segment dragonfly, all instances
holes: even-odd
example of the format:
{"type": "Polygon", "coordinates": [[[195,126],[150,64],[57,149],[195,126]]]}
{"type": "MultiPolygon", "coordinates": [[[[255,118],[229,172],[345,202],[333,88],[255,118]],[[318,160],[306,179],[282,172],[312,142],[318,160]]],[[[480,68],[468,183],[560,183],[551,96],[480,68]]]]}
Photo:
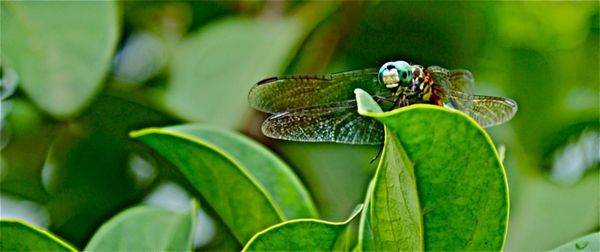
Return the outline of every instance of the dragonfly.
{"type": "Polygon", "coordinates": [[[404,61],[385,62],[379,69],[374,68],[329,74],[281,76],[268,78],[260,81],[251,88],[248,97],[251,106],[260,111],[272,114],[263,123],[261,128],[264,135],[272,138],[296,141],[313,142],[329,142],[353,144],[375,145],[383,143],[384,135],[383,125],[375,120],[358,114],[354,90],[359,87],[369,93],[384,111],[420,103],[437,105],[462,111],[483,127],[491,127],[509,121],[516,113],[518,109],[517,103],[509,98],[473,94],[474,88],[474,77],[468,70],[450,70],[437,66],[424,67],[419,65],[412,65],[404,61]]]}

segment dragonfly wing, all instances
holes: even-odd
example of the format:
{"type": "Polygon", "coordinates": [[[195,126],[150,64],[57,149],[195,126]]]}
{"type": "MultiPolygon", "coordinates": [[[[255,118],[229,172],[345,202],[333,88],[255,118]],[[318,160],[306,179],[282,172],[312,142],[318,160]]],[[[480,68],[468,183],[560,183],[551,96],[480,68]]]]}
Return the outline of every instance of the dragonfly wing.
{"type": "Polygon", "coordinates": [[[357,112],[357,106],[354,100],[336,103],[297,109],[275,114],[265,120],[262,126],[262,130],[265,135],[274,138],[287,140],[313,142],[331,142],[355,144],[367,144],[371,145],[383,143],[384,133],[383,127],[380,123],[373,119],[359,115],[357,112]]]}
{"type": "Polygon", "coordinates": [[[511,120],[516,113],[518,109],[517,103],[513,100],[508,98],[474,95],[472,98],[472,105],[471,109],[465,112],[474,119],[484,128],[495,126],[511,120]]]}
{"type": "Polygon", "coordinates": [[[454,108],[464,111],[469,110],[471,106],[471,99],[464,99],[470,97],[474,91],[474,79],[471,73],[467,70],[448,70],[437,66],[433,66],[427,68],[435,82],[442,86],[449,97],[449,101],[454,108]],[[451,99],[453,98],[460,98],[458,99],[451,99]]]}
{"type": "Polygon", "coordinates": [[[317,75],[304,75],[277,77],[268,78],[259,82],[250,90],[248,98],[251,106],[263,112],[274,113],[282,112],[300,108],[329,104],[354,99],[354,89],[360,88],[372,95],[384,96],[386,97],[390,95],[389,91],[382,85],[378,82],[377,73],[377,69],[366,69],[333,74],[317,75]]]}

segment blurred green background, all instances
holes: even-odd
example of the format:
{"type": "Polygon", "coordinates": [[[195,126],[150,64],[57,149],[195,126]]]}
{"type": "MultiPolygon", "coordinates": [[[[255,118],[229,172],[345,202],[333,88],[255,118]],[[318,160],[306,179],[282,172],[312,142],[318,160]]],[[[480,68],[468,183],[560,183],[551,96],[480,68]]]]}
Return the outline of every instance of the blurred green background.
{"type": "MultiPolygon", "coordinates": [[[[600,6],[598,2],[380,2],[230,1],[124,2],[2,2],[2,72],[0,201],[2,218],[17,217],[49,229],[80,248],[103,222],[125,208],[143,202],[177,207],[189,205],[186,200],[195,195],[180,174],[162,159],[152,155],[140,144],[128,138],[128,131],[145,127],[198,122],[240,131],[270,147],[293,167],[313,196],[324,220],[343,220],[356,204],[361,202],[375,168],[369,161],[377,152],[378,147],[289,142],[266,139],[260,132],[260,124],[266,116],[249,108],[246,97],[251,86],[263,78],[281,74],[326,73],[380,66],[387,61],[402,60],[421,65],[438,65],[451,69],[466,68],[475,75],[477,94],[511,97],[519,103],[519,111],[511,122],[488,130],[496,145],[505,147],[505,166],[510,187],[511,209],[506,250],[547,250],[600,228],[600,132],[599,69],[600,6]]],[[[240,249],[208,207],[201,214],[195,248],[200,249],[240,249]]]]}

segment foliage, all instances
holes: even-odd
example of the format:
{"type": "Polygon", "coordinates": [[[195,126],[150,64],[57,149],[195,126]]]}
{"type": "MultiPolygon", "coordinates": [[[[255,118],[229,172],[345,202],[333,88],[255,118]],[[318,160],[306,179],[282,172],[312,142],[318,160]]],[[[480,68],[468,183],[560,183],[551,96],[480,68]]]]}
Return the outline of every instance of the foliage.
{"type": "MultiPolygon", "coordinates": [[[[200,250],[306,249],[475,250],[547,250],[600,228],[597,199],[600,157],[598,153],[599,69],[600,6],[594,2],[314,2],[190,1],[142,3],[134,2],[1,2],[2,21],[1,53],[0,188],[2,249],[67,250],[101,248],[136,248],[200,250]],[[378,165],[368,165],[380,147],[288,142],[265,139],[259,131],[264,115],[251,110],[245,98],[251,86],[262,78],[280,74],[323,73],[374,67],[398,59],[417,64],[469,69],[475,75],[478,94],[512,97],[519,103],[519,113],[510,123],[484,131],[461,113],[421,105],[381,114],[363,98],[360,112],[386,124],[386,142],[378,165]],[[506,147],[505,160],[501,165],[491,140],[506,147]],[[165,184],[177,184],[175,191],[161,191],[165,184]],[[202,208],[184,208],[197,199],[202,208]],[[361,201],[364,207],[347,215],[361,201]]],[[[596,233],[556,248],[562,250],[598,248],[596,233]]]]}

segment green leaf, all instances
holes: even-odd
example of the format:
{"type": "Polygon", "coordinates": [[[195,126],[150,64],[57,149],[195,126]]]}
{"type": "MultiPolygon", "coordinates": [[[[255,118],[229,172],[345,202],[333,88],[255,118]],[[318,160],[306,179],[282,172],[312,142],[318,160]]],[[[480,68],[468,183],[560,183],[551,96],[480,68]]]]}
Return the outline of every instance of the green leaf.
{"type": "Polygon", "coordinates": [[[17,71],[21,80],[20,85],[39,107],[56,117],[64,117],[73,115],[83,107],[99,89],[104,75],[108,69],[113,51],[116,45],[119,31],[116,2],[110,1],[89,2],[81,1],[65,2],[37,1],[1,1],[1,14],[3,18],[2,51],[2,62],[17,71]]]}
{"type": "MultiPolygon", "coordinates": [[[[372,105],[373,101],[368,94],[361,90],[356,90],[360,114],[375,118],[386,126],[386,145],[384,149],[390,157],[382,157],[373,188],[369,194],[375,201],[387,201],[376,204],[386,208],[367,207],[371,212],[364,221],[372,223],[376,220],[387,219],[396,220],[394,215],[387,216],[405,206],[408,216],[402,216],[401,222],[408,223],[414,219],[414,207],[420,205],[421,209],[424,250],[502,250],[506,234],[509,204],[507,183],[505,173],[494,146],[485,131],[470,118],[461,112],[436,106],[423,104],[410,106],[383,113],[373,112],[372,105]],[[411,163],[414,165],[414,176],[416,181],[409,181],[411,163]],[[412,198],[415,188],[418,193],[418,201],[412,198]],[[402,146],[411,162],[403,157],[402,146]],[[376,181],[383,177],[384,181],[376,181]],[[377,187],[378,182],[383,186],[377,187]]],[[[383,246],[389,241],[396,241],[404,239],[404,250],[411,249],[421,239],[418,228],[411,232],[412,237],[399,239],[400,228],[405,228],[389,222],[370,226],[380,230],[369,230],[367,225],[362,225],[362,245],[368,248],[372,245],[376,248],[383,246]],[[369,231],[378,236],[369,241],[369,231]]],[[[416,228],[418,223],[409,225],[416,228]]]]}
{"type": "Polygon", "coordinates": [[[567,243],[552,250],[557,252],[564,251],[600,251],[600,232],[596,232],[579,238],[567,243]]]}
{"type": "Polygon", "coordinates": [[[87,251],[190,251],[192,248],[197,212],[197,203],[193,201],[189,211],[181,213],[155,206],[139,206],[128,209],[117,215],[102,225],[91,239],[85,249],[87,251]]]}
{"type": "Polygon", "coordinates": [[[195,125],[182,125],[165,128],[150,128],[130,133],[132,137],[138,138],[170,161],[180,170],[207,201],[231,230],[238,240],[243,244],[257,232],[267,227],[285,220],[299,218],[316,217],[317,213],[310,197],[299,180],[287,165],[264,147],[249,139],[239,134],[221,129],[195,125]]]}
{"type": "Polygon", "coordinates": [[[383,152],[380,163],[367,193],[368,194],[365,204],[367,208],[363,214],[361,226],[364,231],[359,234],[363,251],[396,251],[405,250],[414,251],[423,250],[424,243],[423,234],[423,226],[413,166],[397,137],[392,136],[386,126],[386,134],[383,152]]]}
{"type": "Polygon", "coordinates": [[[272,226],[256,234],[246,245],[243,251],[323,251],[348,250],[347,237],[347,229],[352,220],[358,215],[364,206],[358,205],[348,219],[342,222],[332,222],[315,219],[300,219],[288,221],[272,226]]]}
{"type": "Polygon", "coordinates": [[[77,251],[76,249],[52,234],[44,230],[37,228],[19,220],[0,220],[0,251],[77,251]]]}
{"type": "Polygon", "coordinates": [[[210,24],[183,40],[173,57],[173,61],[170,66],[171,80],[165,95],[165,106],[177,115],[190,121],[206,121],[231,128],[238,127],[245,119],[249,111],[247,103],[247,94],[252,85],[263,78],[283,72],[304,39],[320,20],[330,11],[333,4],[327,3],[309,3],[303,10],[312,10],[309,18],[301,16],[308,11],[300,11],[295,16],[283,18],[274,16],[254,19],[239,17],[226,18],[210,24]]]}

